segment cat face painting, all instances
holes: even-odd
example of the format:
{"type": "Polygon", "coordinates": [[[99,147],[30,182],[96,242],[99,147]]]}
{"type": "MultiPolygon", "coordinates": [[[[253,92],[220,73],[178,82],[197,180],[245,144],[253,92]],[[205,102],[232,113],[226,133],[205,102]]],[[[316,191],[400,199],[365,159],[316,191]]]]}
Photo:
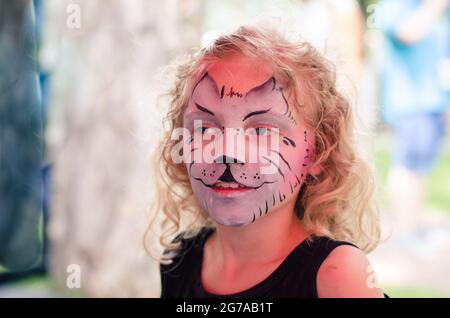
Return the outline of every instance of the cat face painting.
{"type": "Polygon", "coordinates": [[[189,148],[192,160],[186,164],[193,192],[200,204],[216,223],[226,226],[242,226],[250,224],[270,213],[275,211],[281,206],[296,199],[305,176],[312,149],[311,133],[302,123],[301,118],[295,118],[292,109],[283,94],[283,90],[262,61],[239,56],[233,56],[215,63],[210,67],[196,84],[184,114],[184,127],[190,131],[196,142],[191,142],[189,148]],[[212,131],[231,131],[233,136],[244,135],[245,145],[234,144],[230,147],[226,139],[231,137],[228,133],[223,135],[223,148],[214,153],[214,161],[202,160],[206,146],[213,141],[203,137],[212,131]],[[259,138],[251,138],[251,134],[266,138],[265,150],[261,152],[259,138]],[[256,162],[248,159],[257,152],[256,162]],[[264,167],[272,167],[265,172],[264,167]],[[199,147],[198,139],[203,147],[199,147]]]}

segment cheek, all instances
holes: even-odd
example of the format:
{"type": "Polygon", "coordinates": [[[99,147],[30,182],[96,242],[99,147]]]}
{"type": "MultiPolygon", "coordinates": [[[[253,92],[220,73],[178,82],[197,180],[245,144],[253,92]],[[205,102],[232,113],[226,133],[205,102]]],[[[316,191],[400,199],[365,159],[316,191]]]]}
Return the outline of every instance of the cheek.
{"type": "Polygon", "coordinates": [[[280,162],[280,167],[283,167],[284,175],[285,176],[280,179],[282,191],[287,194],[285,195],[291,194],[298,190],[303,182],[306,176],[309,162],[308,148],[301,145],[294,148],[287,148],[289,149],[282,148],[280,152],[282,159],[280,162]]]}
{"type": "MultiPolygon", "coordinates": [[[[287,147],[282,147],[282,151],[285,151],[285,155],[288,161],[293,163],[293,170],[297,173],[301,174],[306,175],[306,171],[311,161],[312,153],[312,147],[313,141],[312,134],[308,129],[303,128],[297,130],[290,139],[290,142],[287,147]]],[[[287,145],[284,142],[283,146],[287,145]]]]}
{"type": "Polygon", "coordinates": [[[303,145],[292,151],[287,152],[287,156],[288,158],[287,160],[291,161],[293,164],[292,170],[297,174],[301,174],[306,175],[306,171],[308,167],[309,161],[310,163],[309,156],[309,148],[305,145],[304,147],[303,145]]]}
{"type": "Polygon", "coordinates": [[[312,150],[310,141],[306,130],[297,130],[296,132],[288,137],[282,137],[280,145],[279,157],[280,167],[284,174],[284,176],[278,175],[280,193],[286,196],[286,199],[297,195],[306,177],[311,159],[312,150]]]}

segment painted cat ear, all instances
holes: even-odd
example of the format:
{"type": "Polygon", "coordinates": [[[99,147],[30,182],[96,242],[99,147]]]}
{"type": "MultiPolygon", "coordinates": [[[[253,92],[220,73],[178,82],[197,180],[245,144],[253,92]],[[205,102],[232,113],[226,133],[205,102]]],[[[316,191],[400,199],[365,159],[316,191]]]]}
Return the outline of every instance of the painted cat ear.
{"type": "Polygon", "coordinates": [[[215,92],[215,94],[218,98],[220,97],[220,93],[218,89],[217,85],[213,78],[206,72],[197,83],[194,88],[193,92],[200,87],[204,87],[204,88],[209,90],[215,92]]]}
{"type": "Polygon", "coordinates": [[[246,95],[247,96],[251,94],[257,93],[262,94],[270,92],[274,90],[276,86],[276,81],[274,77],[272,75],[272,77],[267,80],[267,81],[260,85],[251,89],[246,95]]]}

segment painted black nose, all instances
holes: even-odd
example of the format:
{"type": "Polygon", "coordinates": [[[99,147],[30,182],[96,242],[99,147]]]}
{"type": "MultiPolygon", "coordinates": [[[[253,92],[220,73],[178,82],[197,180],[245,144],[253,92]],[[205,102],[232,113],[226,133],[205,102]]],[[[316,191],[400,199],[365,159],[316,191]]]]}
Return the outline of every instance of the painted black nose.
{"type": "Polygon", "coordinates": [[[230,165],[227,165],[225,170],[223,174],[220,176],[219,180],[223,182],[236,182],[236,181],[233,176],[230,169],[230,165]]]}
{"type": "Polygon", "coordinates": [[[227,166],[234,163],[239,164],[244,164],[244,162],[240,161],[237,159],[232,157],[226,156],[219,156],[213,161],[216,163],[223,163],[227,165],[227,166]]]}

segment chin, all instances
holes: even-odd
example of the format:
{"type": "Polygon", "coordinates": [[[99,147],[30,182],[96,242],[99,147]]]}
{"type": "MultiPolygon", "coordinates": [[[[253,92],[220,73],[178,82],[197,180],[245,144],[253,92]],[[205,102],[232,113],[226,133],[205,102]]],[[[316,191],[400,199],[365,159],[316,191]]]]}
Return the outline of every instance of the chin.
{"type": "Polygon", "coordinates": [[[246,221],[234,219],[223,220],[221,219],[214,219],[216,223],[223,226],[232,227],[240,227],[248,225],[253,222],[249,221],[246,221]]]}

